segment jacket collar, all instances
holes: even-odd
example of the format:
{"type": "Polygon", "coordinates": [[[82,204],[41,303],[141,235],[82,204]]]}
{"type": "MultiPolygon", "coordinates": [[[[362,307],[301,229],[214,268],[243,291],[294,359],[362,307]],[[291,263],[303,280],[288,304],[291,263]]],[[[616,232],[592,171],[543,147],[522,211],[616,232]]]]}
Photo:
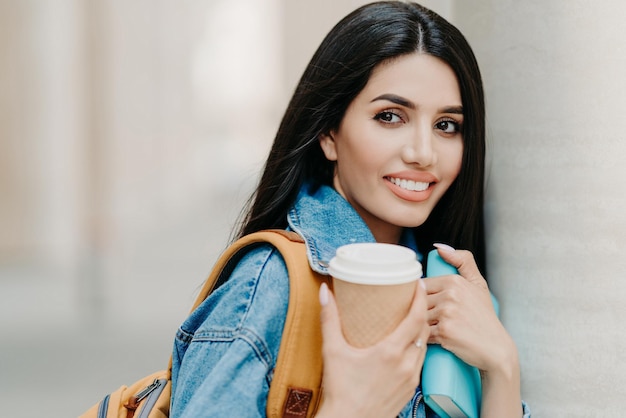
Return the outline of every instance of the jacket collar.
{"type": "MultiPolygon", "coordinates": [[[[373,235],[361,217],[347,201],[331,187],[323,185],[316,189],[306,183],[301,189],[295,203],[288,213],[288,219],[289,227],[303,237],[307,247],[307,254],[312,270],[322,274],[328,275],[328,263],[340,246],[353,243],[370,242],[375,242],[373,235]]],[[[408,229],[403,233],[401,244],[416,250],[415,240],[408,229]]]]}

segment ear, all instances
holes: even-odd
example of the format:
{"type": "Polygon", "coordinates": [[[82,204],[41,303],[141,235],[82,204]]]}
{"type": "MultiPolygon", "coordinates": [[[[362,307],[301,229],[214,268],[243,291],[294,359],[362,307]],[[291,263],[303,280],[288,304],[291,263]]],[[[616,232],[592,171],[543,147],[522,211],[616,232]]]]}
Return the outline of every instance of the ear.
{"type": "Polygon", "coordinates": [[[337,161],[337,156],[336,143],[334,138],[332,132],[320,134],[319,139],[320,145],[326,157],[330,161],[337,161]]]}

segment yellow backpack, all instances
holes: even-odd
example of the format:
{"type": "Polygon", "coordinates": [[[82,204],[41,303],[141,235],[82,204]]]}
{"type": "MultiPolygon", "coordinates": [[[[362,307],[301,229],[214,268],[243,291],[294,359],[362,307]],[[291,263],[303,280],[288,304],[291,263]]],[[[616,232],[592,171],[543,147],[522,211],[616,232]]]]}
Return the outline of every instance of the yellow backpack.
{"type": "MultiPolygon", "coordinates": [[[[268,243],[280,251],[288,270],[290,282],[290,290],[287,316],[283,331],[277,362],[268,396],[266,413],[268,417],[300,418],[313,416],[319,405],[321,393],[322,373],[320,310],[317,294],[322,281],[329,279],[311,270],[307,260],[305,244],[297,233],[280,230],[265,230],[245,236],[233,243],[219,258],[193,305],[192,312],[217,288],[227,280],[237,263],[246,252],[257,245],[268,243]]],[[[84,413],[80,418],[165,418],[169,416],[171,392],[171,371],[172,359],[170,358],[168,369],[146,376],[129,386],[122,386],[84,413]]]]}

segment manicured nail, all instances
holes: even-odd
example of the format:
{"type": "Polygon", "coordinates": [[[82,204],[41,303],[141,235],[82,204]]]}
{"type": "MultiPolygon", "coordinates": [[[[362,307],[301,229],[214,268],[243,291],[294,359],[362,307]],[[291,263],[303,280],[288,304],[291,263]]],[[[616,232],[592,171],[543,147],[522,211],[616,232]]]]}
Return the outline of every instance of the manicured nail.
{"type": "Polygon", "coordinates": [[[440,243],[437,243],[433,244],[434,247],[441,250],[445,252],[455,252],[456,250],[452,247],[446,244],[440,243]]]}
{"type": "Polygon", "coordinates": [[[319,298],[320,304],[325,307],[328,303],[328,297],[329,299],[328,292],[328,287],[326,283],[322,283],[320,287],[319,294],[319,298]]]}
{"type": "Polygon", "coordinates": [[[425,291],[426,289],[425,281],[422,279],[420,279],[419,282],[420,285],[425,291]]]}

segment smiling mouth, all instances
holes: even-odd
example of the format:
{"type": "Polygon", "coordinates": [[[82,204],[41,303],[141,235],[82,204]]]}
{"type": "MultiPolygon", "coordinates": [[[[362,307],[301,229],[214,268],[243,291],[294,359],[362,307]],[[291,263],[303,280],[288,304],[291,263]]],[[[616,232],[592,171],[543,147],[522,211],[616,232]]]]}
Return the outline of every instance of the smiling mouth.
{"type": "Polygon", "coordinates": [[[386,177],[390,182],[401,188],[405,190],[412,191],[416,191],[418,192],[427,190],[431,183],[425,182],[416,182],[416,181],[397,178],[391,177],[386,177]]]}

